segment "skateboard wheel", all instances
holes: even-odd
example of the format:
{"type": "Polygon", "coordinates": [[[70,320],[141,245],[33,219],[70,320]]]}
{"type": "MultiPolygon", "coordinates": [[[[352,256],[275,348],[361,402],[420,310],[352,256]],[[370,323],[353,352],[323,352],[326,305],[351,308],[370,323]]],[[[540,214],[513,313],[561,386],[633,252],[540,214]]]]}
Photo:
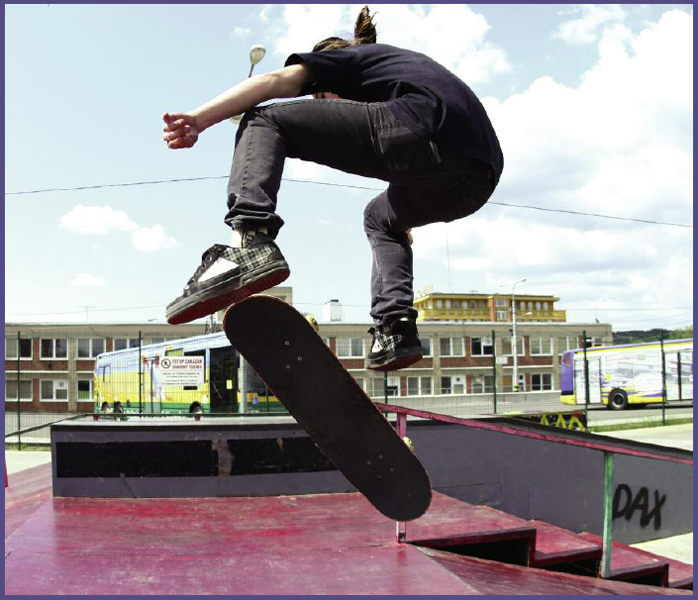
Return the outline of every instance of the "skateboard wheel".
{"type": "Polygon", "coordinates": [[[407,445],[411,452],[415,453],[415,448],[413,443],[409,437],[406,436],[402,438],[405,444],[407,445]]]}

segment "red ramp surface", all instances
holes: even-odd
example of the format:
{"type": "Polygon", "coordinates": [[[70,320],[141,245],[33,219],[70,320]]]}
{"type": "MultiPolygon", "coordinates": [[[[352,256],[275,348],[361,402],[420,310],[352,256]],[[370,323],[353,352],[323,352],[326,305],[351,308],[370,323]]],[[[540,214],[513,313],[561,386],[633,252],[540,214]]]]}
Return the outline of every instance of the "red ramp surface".
{"type": "MultiPolygon", "coordinates": [[[[591,578],[490,561],[395,541],[395,523],[381,516],[360,494],[335,494],[286,497],[175,499],[120,499],[52,498],[47,494],[51,472],[44,468],[43,483],[41,471],[12,478],[6,492],[5,594],[386,594],[394,595],[487,594],[691,594],[686,591],[591,578]],[[8,536],[7,523],[13,524],[8,536]]],[[[475,540],[496,541],[513,531],[527,543],[538,535],[535,525],[485,507],[475,507],[436,493],[431,510],[423,517],[408,526],[407,541],[457,539],[456,545],[475,540]]]]}

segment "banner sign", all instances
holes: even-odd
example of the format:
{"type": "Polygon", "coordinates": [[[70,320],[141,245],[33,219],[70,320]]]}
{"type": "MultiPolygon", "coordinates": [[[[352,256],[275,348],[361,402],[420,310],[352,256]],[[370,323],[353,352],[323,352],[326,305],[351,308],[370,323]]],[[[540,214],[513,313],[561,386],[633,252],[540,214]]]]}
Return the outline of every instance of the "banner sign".
{"type": "Polygon", "coordinates": [[[177,356],[163,357],[159,362],[159,369],[161,377],[161,383],[164,385],[187,386],[198,386],[204,383],[204,356],[192,356],[188,357],[177,356]]]}

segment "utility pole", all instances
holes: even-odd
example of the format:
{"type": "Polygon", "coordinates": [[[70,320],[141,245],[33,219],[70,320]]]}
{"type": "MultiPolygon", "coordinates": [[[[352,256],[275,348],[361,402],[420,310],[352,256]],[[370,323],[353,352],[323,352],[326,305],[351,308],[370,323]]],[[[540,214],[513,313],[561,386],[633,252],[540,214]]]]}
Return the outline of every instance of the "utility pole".
{"type": "Polygon", "coordinates": [[[514,283],[512,289],[512,327],[513,341],[512,345],[513,349],[513,378],[512,391],[517,393],[519,388],[518,381],[518,349],[516,325],[516,311],[515,288],[518,283],[526,282],[526,278],[524,278],[514,283]]]}
{"type": "Polygon", "coordinates": [[[88,317],[88,312],[90,308],[95,308],[95,306],[91,305],[80,305],[82,306],[80,307],[85,309],[85,322],[87,323],[89,322],[88,317]]]}

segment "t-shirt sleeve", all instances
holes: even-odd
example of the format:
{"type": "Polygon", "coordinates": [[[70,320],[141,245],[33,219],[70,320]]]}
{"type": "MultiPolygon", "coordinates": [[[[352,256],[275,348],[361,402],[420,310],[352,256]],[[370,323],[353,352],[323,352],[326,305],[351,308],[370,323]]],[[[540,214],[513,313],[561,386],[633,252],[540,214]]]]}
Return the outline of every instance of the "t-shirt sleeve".
{"type": "Polygon", "coordinates": [[[312,74],[312,80],[300,91],[299,96],[313,94],[319,92],[331,92],[342,96],[343,91],[356,87],[359,83],[359,75],[356,66],[356,53],[350,48],[331,50],[321,52],[297,53],[290,55],[285,62],[285,66],[290,66],[296,64],[305,64],[312,74]]]}

